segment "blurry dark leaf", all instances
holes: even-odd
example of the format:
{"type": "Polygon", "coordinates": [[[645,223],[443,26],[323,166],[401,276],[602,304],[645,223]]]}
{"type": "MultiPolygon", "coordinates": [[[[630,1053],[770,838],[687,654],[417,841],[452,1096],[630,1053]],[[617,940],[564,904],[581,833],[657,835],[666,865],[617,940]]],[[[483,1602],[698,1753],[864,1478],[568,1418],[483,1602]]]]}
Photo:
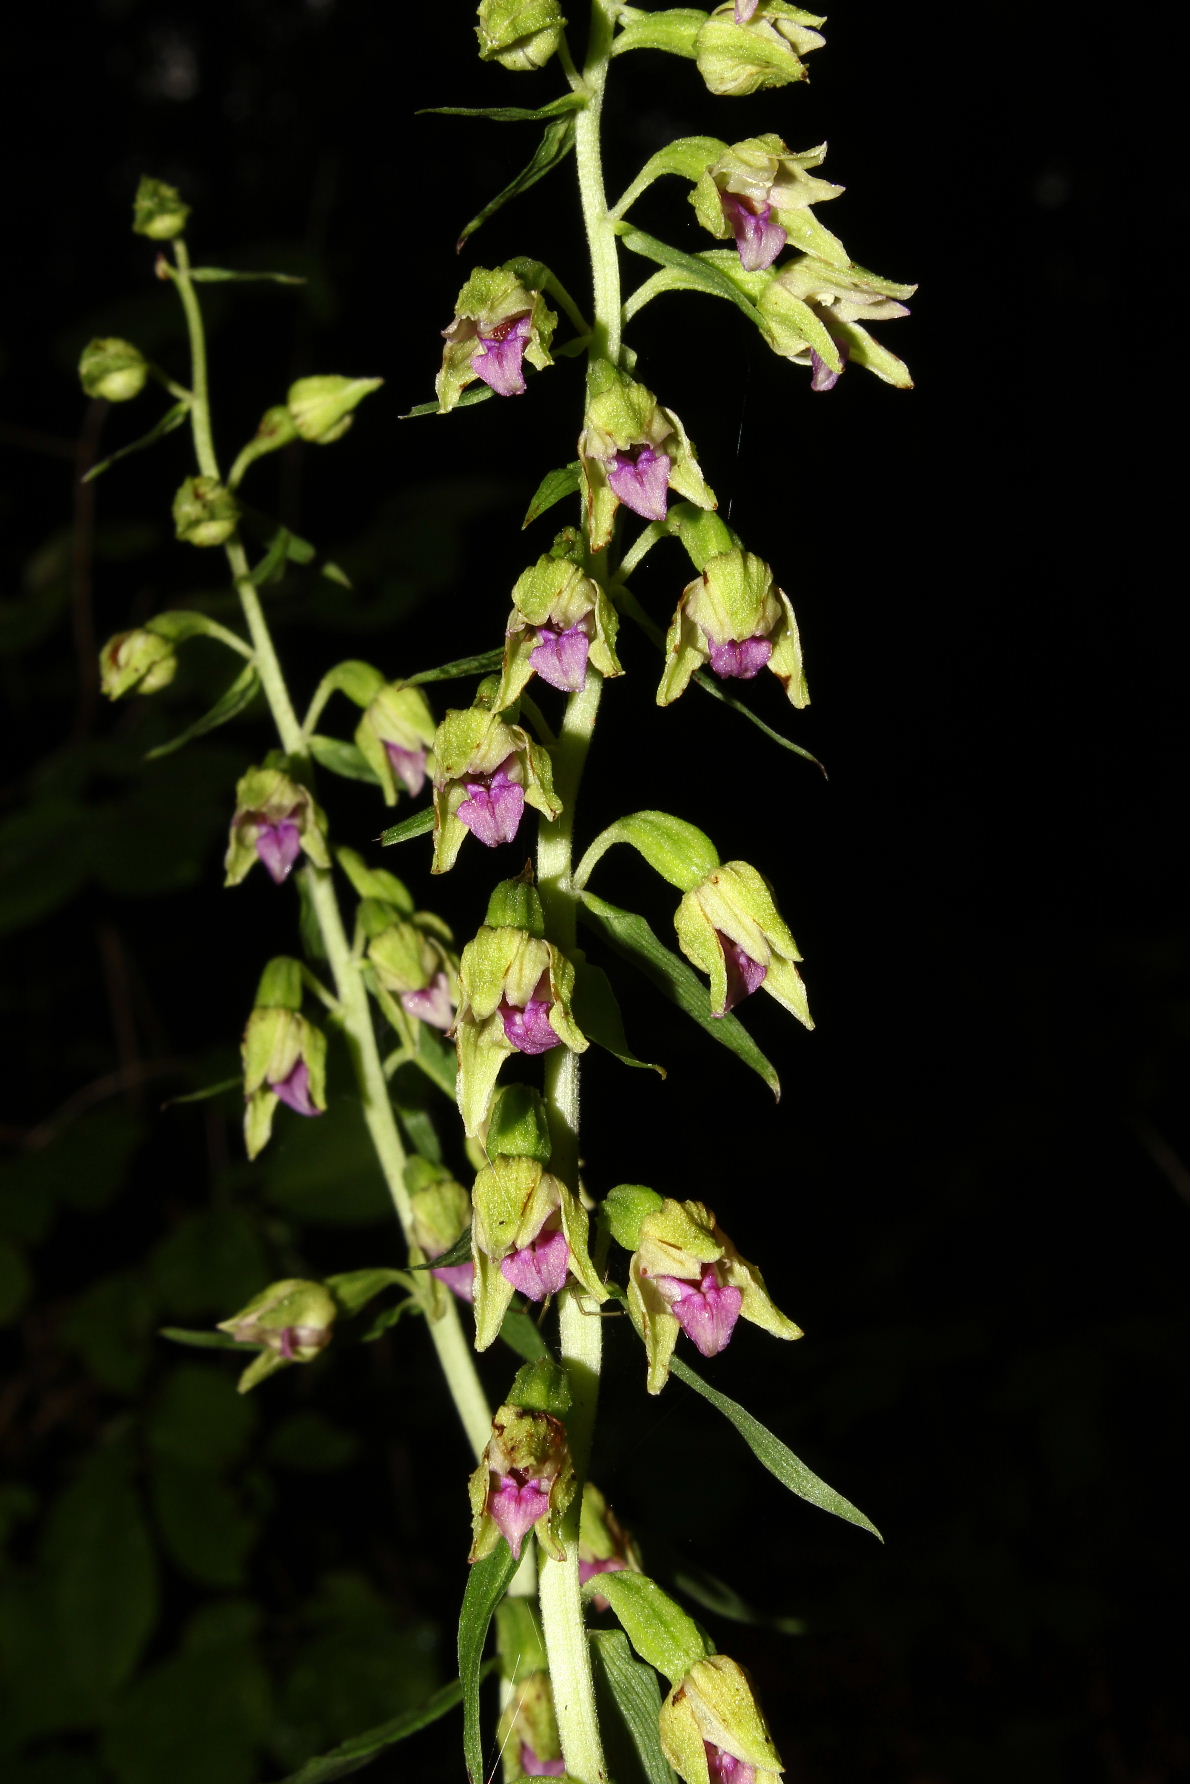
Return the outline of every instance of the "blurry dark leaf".
{"type": "Polygon", "coordinates": [[[242,1454],[255,1430],[258,1416],[253,1402],[234,1393],[229,1379],[220,1372],[196,1363],[179,1362],[167,1377],[146,1415],[145,1438],[151,1451],[197,1468],[222,1471],[242,1454]]]}
{"type": "Polygon", "coordinates": [[[24,1252],[9,1241],[0,1239],[0,1326],[12,1324],[24,1309],[32,1290],[32,1275],[24,1252]]]}
{"type": "Polygon", "coordinates": [[[493,215],[512,199],[527,191],[566,157],[574,147],[575,125],[573,117],[568,116],[547,123],[542,138],[529,162],[462,230],[456,244],[457,250],[493,215]]]}
{"type": "MultiPolygon", "coordinates": [[[[284,1780],[282,1784],[328,1784],[357,1772],[383,1751],[433,1723],[458,1706],[462,1697],[462,1684],[456,1680],[435,1693],[424,1705],[343,1742],[331,1752],[307,1761],[300,1769],[284,1780]]],[[[494,1659],[485,1664],[480,1677],[487,1677],[497,1664],[494,1659]]]]}
{"type": "Polygon", "coordinates": [[[153,1326],[158,1310],[140,1272],[131,1270],[97,1278],[78,1295],[62,1320],[61,1338],[64,1348],[77,1354],[90,1376],[108,1391],[131,1396],[141,1384],[151,1359],[153,1326]]]}
{"type": "Polygon", "coordinates": [[[275,1467],[310,1473],[332,1472],[349,1465],[360,1452],[360,1440],[354,1433],[334,1423],[322,1413],[312,1408],[298,1410],[282,1418],[270,1433],[265,1448],[265,1459],[275,1467]]]}
{"type": "Polygon", "coordinates": [[[146,753],[146,760],[156,760],[168,755],[235,718],[252,703],[260,689],[260,683],[254,666],[250,664],[245,667],[215,704],[202,716],[169,742],[157,746],[146,753]]]}
{"type": "Polygon", "coordinates": [[[396,1285],[405,1286],[409,1279],[403,1271],[382,1267],[371,1267],[365,1269],[328,1276],[324,1283],[334,1297],[345,1317],[350,1318],[358,1314],[375,1296],[396,1285]]]}
{"type": "Polygon", "coordinates": [[[146,433],[90,468],[83,478],[83,482],[91,482],[116,463],[151,446],[184,424],[189,418],[191,406],[188,398],[178,402],[146,433]]]}
{"type": "Polygon", "coordinates": [[[350,1096],[340,1096],[318,1120],[278,1122],[271,1144],[256,1166],[265,1198],[300,1221],[348,1226],[391,1221],[392,1205],[357,1104],[350,1096]]]}
{"type": "MultiPolygon", "coordinates": [[[[660,1688],[654,1669],[635,1659],[626,1636],[619,1630],[592,1631],[588,1637],[594,1663],[597,1689],[601,1682],[606,1689],[598,1693],[605,1743],[614,1764],[618,1758],[615,1737],[618,1723],[627,1735],[642,1784],[678,1784],[661,1749],[659,1737],[660,1688]]],[[[629,1755],[625,1753],[616,1770],[617,1784],[637,1784],[624,1768],[629,1755]]]]}
{"type": "Polygon", "coordinates": [[[86,815],[73,801],[51,796],[10,815],[0,825],[0,935],[48,917],[75,893],[88,874],[90,863],[86,815]]]}
{"type": "Polygon", "coordinates": [[[355,744],[319,734],[313,734],[307,740],[310,753],[319,766],[343,778],[378,785],[374,770],[355,744]]]}
{"type": "MultiPolygon", "coordinates": [[[[167,1551],[178,1567],[191,1578],[209,1587],[230,1588],[242,1584],[246,1559],[258,1535],[256,1520],[247,1515],[233,1490],[213,1474],[210,1467],[182,1462],[163,1452],[154,1457],[149,1477],[153,1507],[167,1551]]],[[[219,1382],[229,1399],[237,1398],[229,1382],[219,1382]]]]}
{"type": "Polygon", "coordinates": [[[102,1737],[103,1759],[120,1784],[256,1784],[260,1772],[256,1752],[268,1725],[270,1692],[267,1678],[253,1646],[234,1642],[223,1645],[189,1645],[142,1676],[115,1702],[102,1737]]]}
{"type": "Polygon", "coordinates": [[[270,1280],[270,1259],[252,1218],[239,1208],[225,1206],[208,1208],[185,1218],[149,1255],[148,1274],[172,1319],[188,1319],[210,1314],[216,1319],[226,1318],[270,1280]]]}

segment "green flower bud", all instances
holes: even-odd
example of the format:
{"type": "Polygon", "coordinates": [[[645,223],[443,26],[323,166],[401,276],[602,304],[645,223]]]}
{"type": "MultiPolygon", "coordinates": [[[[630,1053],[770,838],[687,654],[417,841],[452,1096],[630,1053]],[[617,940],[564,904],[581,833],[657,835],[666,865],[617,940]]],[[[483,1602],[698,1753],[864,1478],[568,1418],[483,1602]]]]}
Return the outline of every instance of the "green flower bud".
{"type": "Polygon", "coordinates": [[[175,496],[172,509],[176,538],[196,546],[207,547],[223,545],[236,531],[239,511],[235,497],[217,479],[206,476],[193,476],[186,480],[175,496]]]}
{"type": "Polygon", "coordinates": [[[309,1362],[330,1343],[337,1312],[335,1300],[323,1284],[294,1278],[276,1282],[258,1294],[239,1313],[218,1324],[217,1329],[231,1335],[237,1342],[261,1346],[261,1353],[240,1377],[239,1390],[242,1394],[279,1369],[296,1362],[309,1362]]]}
{"type": "Polygon", "coordinates": [[[532,71],[545,65],[557,51],[566,22],[556,0],[481,0],[478,10],[477,34],[481,59],[496,61],[513,72],[532,71]]]}
{"type": "Polygon", "coordinates": [[[331,863],[325,837],[326,817],[307,789],[277,768],[251,769],[237,784],[236,804],[225,861],[225,885],[238,885],[259,859],[278,885],[288,876],[302,851],[318,867],[329,868],[331,863]]]}
{"type": "Polygon", "coordinates": [[[513,1083],[504,1087],[495,1097],[486,1136],[486,1149],[491,1160],[501,1156],[533,1159],[544,1165],[548,1164],[552,1150],[546,1109],[540,1093],[525,1085],[513,1083]]]}
{"type": "Polygon", "coordinates": [[[177,668],[177,658],[173,643],[146,628],[118,634],[107,642],[100,653],[99,661],[102,691],[108,698],[115,700],[130,692],[147,695],[157,692],[173,681],[177,668]]]}
{"type": "Polygon", "coordinates": [[[459,1105],[468,1137],[479,1136],[489,1116],[496,1079],[504,1062],[514,1050],[533,1056],[562,1043],[579,1053],[589,1044],[573,1020],[571,1005],[575,976],[573,964],[553,946],[521,929],[484,926],[464,949],[459,966],[459,1008],[456,1023],[459,1105]]]}
{"type": "Polygon", "coordinates": [[[322,1114],[326,1107],[326,1040],[324,1034],[293,1008],[257,1005],[249,1018],[242,1044],[243,1079],[246,1102],[244,1131],[248,1158],[255,1159],[269,1140],[278,1102],[283,1102],[297,1114],[310,1117],[322,1114]]]}
{"type": "Polygon", "coordinates": [[[93,338],[81,353],[78,371],[83,390],[87,396],[114,402],[122,402],[135,398],[143,389],[149,373],[148,363],[134,344],[119,338],[93,338]]]}
{"type": "Polygon", "coordinates": [[[562,1521],[577,1486],[563,1422],[549,1414],[503,1405],[495,1413],[491,1438],[469,1484],[474,1534],[469,1560],[474,1563],[491,1553],[503,1534],[517,1559],[527,1532],[534,1528],[544,1548],[555,1560],[563,1560],[565,1552],[560,1533],[562,1521]]]}
{"type": "Polygon", "coordinates": [[[823,45],[824,39],[815,27],[825,22],[824,18],[779,0],[761,0],[744,23],[736,23],[742,9],[736,0],[730,0],[713,11],[697,37],[695,49],[697,65],[710,91],[721,96],[742,96],[807,78],[807,71],[801,58],[823,45]]]}
{"type": "Polygon", "coordinates": [[[598,1303],[606,1299],[607,1291],[594,1269],[588,1250],[588,1215],[575,1194],[535,1158],[498,1156],[477,1175],[472,1192],[475,1277],[476,1350],[486,1350],[497,1336],[515,1289],[536,1303],[560,1291],[572,1275],[598,1303]]]}
{"type": "Polygon", "coordinates": [[[380,781],[386,804],[394,805],[399,799],[398,781],[411,797],[417,797],[423,788],[427,773],[433,771],[430,751],[435,735],[435,721],[427,701],[419,688],[406,686],[398,681],[383,687],[368,704],[355,732],[355,742],[380,781]]]}
{"type": "Polygon", "coordinates": [[[714,509],[718,503],[704,479],[679,417],[659,404],[650,390],[621,373],[605,360],[593,364],[589,384],[591,393],[579,446],[592,548],[601,551],[611,538],[617,509],[621,502],[648,521],[663,521],[667,515],[670,488],[700,508],[714,509]]]}
{"type": "Polygon", "coordinates": [[[364,397],[383,385],[381,377],[352,379],[336,375],[317,375],[298,380],[288,389],[287,404],[290,418],[297,434],[309,443],[326,444],[341,438],[352,424],[354,410],[364,397]]]}
{"type": "Polygon", "coordinates": [[[547,306],[541,291],[525,281],[526,263],[516,262],[494,269],[476,267],[457,297],[453,321],[443,333],[446,345],[435,387],[441,414],[454,408],[463,389],[479,378],[500,396],[522,395],[526,387],[523,372],[524,359],[540,370],[554,363],[549,351],[558,316],[547,306]]]}
{"type": "Polygon", "coordinates": [[[158,241],[173,239],[184,232],[191,207],[183,203],[177,189],[164,182],[142,175],[134,199],[133,232],[158,241]]]}
{"type": "Polygon", "coordinates": [[[562,808],[554,792],[549,753],[520,727],[505,722],[496,714],[478,706],[446,713],[434,736],[433,751],[436,763],[434,778],[434,873],[446,872],[453,866],[468,830],[489,848],[514,840],[527,803],[552,821],[562,808]]]}
{"type": "Polygon", "coordinates": [[[512,591],[513,609],[507,624],[502,678],[495,705],[501,710],[513,704],[535,673],[564,692],[575,692],[586,686],[588,664],[607,677],[624,673],[614,648],[618,629],[618,615],[600,584],[567,558],[550,554],[544,555],[520,576],[512,591]]]}
{"type": "Polygon", "coordinates": [[[710,1779],[735,1775],[736,1768],[747,1767],[756,1784],[777,1784],[784,1769],[744,1669],[726,1655],[714,1654],[698,1661],[670,1692],[661,1707],[659,1724],[660,1744],[667,1760],[686,1784],[709,1784],[710,1779]],[[736,1762],[729,1773],[722,1761],[728,1758],[736,1762]]]}
{"type": "Polygon", "coordinates": [[[679,1332],[684,1331],[704,1357],[719,1354],[728,1344],[740,1316],[783,1340],[800,1338],[802,1330],[774,1306],[759,1269],[741,1256],[706,1205],[691,1201],[682,1203],[666,1198],[659,1209],[646,1215],[640,1223],[638,1243],[630,1262],[627,1300],[630,1316],[646,1347],[648,1392],[656,1395],[665,1385],[679,1332]]]}
{"type": "Polygon", "coordinates": [[[751,678],[766,666],[778,677],[792,705],[801,708],[809,703],[797,623],[787,595],[776,585],[768,563],[735,547],[710,557],[701,575],[685,587],[666,639],[666,663],[657,694],[658,705],[669,705],[685,690],[694,672],[708,663],[718,678],[751,678]]]}
{"type": "Polygon", "coordinates": [[[808,1028],[813,1028],[805,988],[794,964],[802,959],[790,930],[778,912],[769,886],[755,868],[741,861],[719,865],[681,899],[674,921],[681,950],[710,980],[712,1014],[722,1016],[744,997],[761,986],[808,1028]]]}

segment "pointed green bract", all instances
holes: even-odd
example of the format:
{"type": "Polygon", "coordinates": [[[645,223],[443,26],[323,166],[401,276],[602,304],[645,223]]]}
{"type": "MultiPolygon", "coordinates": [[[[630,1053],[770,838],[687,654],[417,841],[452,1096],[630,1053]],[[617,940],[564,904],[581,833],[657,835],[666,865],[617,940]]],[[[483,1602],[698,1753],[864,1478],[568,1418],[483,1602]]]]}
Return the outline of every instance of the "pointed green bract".
{"type": "Polygon", "coordinates": [[[606,1597],[613,1612],[640,1658],[675,1683],[710,1652],[706,1637],[690,1617],[648,1576],[627,1571],[599,1575],[586,1585],[586,1593],[606,1597]]]}

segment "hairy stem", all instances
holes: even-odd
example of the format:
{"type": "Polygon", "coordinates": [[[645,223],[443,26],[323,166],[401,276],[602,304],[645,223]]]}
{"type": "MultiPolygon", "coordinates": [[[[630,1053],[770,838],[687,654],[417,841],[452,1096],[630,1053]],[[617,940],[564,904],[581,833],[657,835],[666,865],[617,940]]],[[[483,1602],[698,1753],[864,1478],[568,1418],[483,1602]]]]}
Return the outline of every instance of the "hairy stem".
{"type": "MultiPolygon", "coordinates": [[[[407,1242],[412,1239],[412,1205],[404,1180],[405,1152],[392,1108],[365,987],[349,943],[331,873],[310,864],[302,869],[334,982],[339,1005],[338,1018],[354,1069],[363,1116],[387,1187],[407,1242]]],[[[281,745],[286,754],[299,759],[306,754],[306,745],[241,540],[234,534],[224,549],[252,643],[255,664],[281,745]]],[[[481,1454],[491,1434],[491,1413],[452,1297],[439,1318],[427,1323],[459,1416],[476,1458],[481,1454]]],[[[192,365],[192,427],[195,452],[201,474],[219,480],[220,472],[212,434],[204,327],[184,241],[176,241],[174,277],[187,321],[192,365]]]]}

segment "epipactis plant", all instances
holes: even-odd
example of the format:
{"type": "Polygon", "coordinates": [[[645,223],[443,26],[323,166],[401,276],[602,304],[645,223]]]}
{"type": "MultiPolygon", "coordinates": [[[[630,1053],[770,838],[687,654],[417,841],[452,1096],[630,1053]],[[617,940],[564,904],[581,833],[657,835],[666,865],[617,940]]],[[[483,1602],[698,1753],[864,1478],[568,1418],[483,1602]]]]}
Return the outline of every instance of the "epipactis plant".
{"type": "MultiPolygon", "coordinates": [[[[346,584],[310,543],[277,525],[251,553],[241,484],[264,456],[340,441],[383,381],[376,376],[306,375],[273,400],[224,473],[214,439],[200,289],[223,271],[190,264],[187,205],[170,185],[146,177],[136,193],[133,229],[160,249],[154,270],[179,296],[190,341],[190,381],[179,384],[127,341],[103,337],[84,349],[79,374],[89,396],[123,404],[160,385],[174,405],[127,454],[189,423],[195,456],[172,506],[179,542],[224,555],[244,624],[236,631],[201,611],[171,610],[108,641],[100,662],[109,697],[150,696],[174,682],[183,645],[202,637],[237,655],[237,679],[190,737],[232,717],[263,693],[276,735],[230,795],[226,885],[236,888],[259,864],[278,901],[300,897],[311,959],[271,958],[242,1038],[248,1157],[266,1146],[283,1105],[290,1145],[328,1106],[328,1050],[342,1059],[405,1239],[406,1265],[271,1283],[219,1329],[255,1353],[240,1388],[351,1341],[350,1322],[374,1296],[397,1289],[423,1321],[472,1451],[470,1577],[459,1624],[465,1765],[473,1784],[489,1772],[481,1731],[480,1656],[495,1611],[502,1677],[499,1734],[505,1776],[607,1781],[594,1669],[603,1670],[602,1713],[622,1720],[643,1779],[678,1776],[689,1784],[766,1784],[784,1769],[747,1676],[645,1571],[641,1548],[590,1479],[605,1322],[613,1338],[642,1344],[647,1391],[659,1395],[676,1374],[733,1424],[763,1465],[795,1493],[869,1530],[869,1521],[688,1364],[691,1352],[714,1362],[744,1321],[785,1342],[801,1335],[731,1235],[753,1249],[762,1233],[748,1198],[717,1184],[707,1204],[688,1166],[659,1189],[584,1179],[579,1118],[582,1058],[593,1044],[631,1061],[612,983],[579,943],[580,919],[597,947],[641,965],[717,1042],[724,1073],[743,1063],[776,1090],[776,1071],[734,1013],[762,991],[811,1028],[798,948],[762,865],[722,860],[708,832],[677,813],[637,809],[604,829],[574,864],[581,784],[609,685],[608,729],[615,730],[615,682],[627,672],[655,677],[658,750],[675,700],[709,688],[795,753],[808,754],[751,710],[773,675],[793,710],[809,702],[790,577],[729,528],[669,390],[651,388],[623,331],[649,302],[677,293],[720,298],[722,331],[702,325],[698,376],[731,386],[739,319],[822,395],[857,365],[904,389],[909,373],[868,327],[903,317],[913,288],[866,271],[815,213],[844,190],[821,173],[827,145],[793,149],[779,133],[680,137],[650,157],[613,205],[604,189],[604,91],[632,51],[675,58],[674,79],[730,101],[804,81],[825,20],[783,0],[731,0],[708,11],[592,0],[580,55],[557,0],[481,0],[476,27],[480,57],[514,74],[557,68],[562,91],[535,109],[494,105],[480,115],[543,128],[530,164],[463,232],[570,160],[589,253],[589,296],[578,300],[538,252],[469,271],[445,329],[435,397],[412,414],[452,416],[479,401],[532,402],[539,374],[571,383],[574,426],[554,465],[542,457],[529,520],[577,497],[577,512],[513,582],[467,613],[473,654],[418,671],[395,638],[383,664],[351,660],[329,667],[303,717],[295,708],[262,596],[293,561],[346,584]],[[380,806],[415,807],[380,840],[393,844],[433,832],[427,879],[502,849],[482,918],[462,941],[391,872],[333,839],[322,789],[334,775],[371,784],[380,806]],[[674,954],[643,920],[588,889],[595,866],[615,843],[628,843],[677,894],[674,954]],[[690,253],[636,227],[631,208],[662,177],[680,180],[707,245],[690,253]],[[667,539],[683,547],[695,572],[675,570],[657,617],[632,590],[643,557],[667,539]],[[475,1356],[528,1356],[493,1410],[475,1356]],[[357,711],[348,738],[317,728],[337,694],[357,711]],[[587,1617],[611,1614],[623,1632],[588,1642],[587,1617]],[[471,681],[455,705],[437,705],[436,686],[471,681]],[[643,1689],[629,1650],[669,1683],[643,1689]],[[620,655],[625,622],[640,631],[639,652],[620,655]],[[654,267],[625,295],[623,274],[643,261],[654,267]]],[[[461,1558],[466,1551],[466,1467],[438,1461],[433,1485],[457,1483],[461,1558]]],[[[540,450],[540,427],[529,425],[520,461],[540,450]]],[[[391,1340],[416,1348],[406,1320],[391,1340]]]]}

